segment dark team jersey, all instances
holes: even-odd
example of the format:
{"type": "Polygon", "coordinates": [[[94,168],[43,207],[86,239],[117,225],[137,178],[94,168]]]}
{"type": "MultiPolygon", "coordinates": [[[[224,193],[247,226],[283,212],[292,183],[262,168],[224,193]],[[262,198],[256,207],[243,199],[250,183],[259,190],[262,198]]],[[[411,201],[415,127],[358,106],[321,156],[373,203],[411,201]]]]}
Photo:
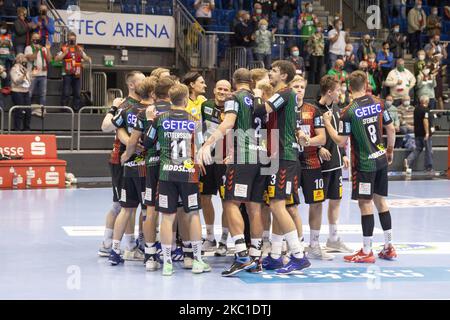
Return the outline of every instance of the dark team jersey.
{"type": "MultiPolygon", "coordinates": [[[[125,128],[130,136],[132,131],[135,126],[136,126],[138,115],[141,111],[145,112],[147,106],[140,103],[137,103],[127,109],[123,109],[112,119],[112,123],[118,128],[125,128]]],[[[141,153],[135,152],[124,164],[124,177],[145,177],[146,173],[145,162],[145,153],[141,153]]],[[[126,146],[122,144],[121,148],[125,151],[126,146]]]]}
{"type": "Polygon", "coordinates": [[[150,148],[159,142],[160,146],[160,168],[159,179],[163,181],[171,181],[195,183],[199,183],[199,170],[197,165],[195,165],[195,156],[198,149],[203,142],[203,136],[201,130],[201,125],[199,121],[185,110],[172,109],[161,114],[154,119],[145,134],[144,143],[144,147],[150,148]]]}
{"type": "MultiPolygon", "coordinates": [[[[315,129],[324,128],[323,119],[321,114],[319,110],[313,105],[307,103],[303,103],[303,105],[298,108],[297,117],[297,129],[302,131],[311,138],[316,137],[315,129]]],[[[302,169],[316,169],[321,168],[321,165],[318,154],[318,146],[312,146],[304,147],[298,144],[299,154],[299,158],[300,164],[302,169]]]]}
{"type": "MultiPolygon", "coordinates": [[[[145,163],[147,167],[159,165],[160,159],[160,146],[158,141],[155,145],[148,149],[146,151],[145,163]]],[[[138,114],[138,118],[136,122],[134,129],[139,131],[143,133],[148,129],[150,125],[150,121],[147,120],[146,114],[146,110],[143,110],[138,114]]],[[[156,101],[154,105],[155,107],[156,115],[158,115],[169,110],[170,110],[171,104],[170,102],[164,101],[156,101]]],[[[141,138],[144,140],[144,137],[141,138]]]]}
{"type": "Polygon", "coordinates": [[[338,131],[339,135],[346,135],[351,137],[352,167],[358,171],[373,172],[383,168],[387,166],[386,150],[382,138],[382,126],[390,124],[392,121],[390,114],[384,107],[384,101],[370,95],[366,95],[356,99],[342,111],[340,118],[338,131]]]}
{"type": "Polygon", "coordinates": [[[233,113],[237,115],[237,118],[234,127],[234,149],[233,155],[234,163],[241,164],[255,164],[259,162],[261,156],[260,152],[267,152],[267,137],[263,134],[266,128],[266,123],[262,118],[254,114],[253,100],[254,100],[253,94],[249,91],[244,89],[234,93],[224,104],[224,113],[233,113]]]}
{"type": "MultiPolygon", "coordinates": [[[[334,171],[343,167],[343,158],[346,154],[344,148],[340,148],[333,140],[326,129],[326,141],[323,147],[329,151],[331,155],[331,159],[328,161],[322,161],[321,165],[322,169],[322,172],[334,171]]],[[[332,116],[331,123],[334,129],[338,131],[338,125],[340,117],[341,110],[337,104],[332,104],[331,106],[323,105],[317,102],[317,107],[323,116],[324,113],[330,111],[332,112],[332,116]]]]}
{"type": "MultiPolygon", "coordinates": [[[[224,107],[216,104],[214,99],[209,99],[203,103],[201,107],[202,125],[202,130],[205,143],[208,139],[214,132],[218,127],[224,118],[224,107]]],[[[223,155],[227,152],[223,152],[226,150],[225,145],[226,140],[224,138],[222,143],[223,147],[222,152],[223,150],[222,158],[224,158],[223,155]]],[[[216,155],[215,150],[216,152],[215,145],[213,145],[211,153],[213,157],[216,155]]]]}
{"type": "MultiPolygon", "coordinates": [[[[295,92],[289,88],[284,88],[273,95],[267,102],[274,111],[269,114],[268,128],[271,130],[278,129],[279,139],[278,144],[278,148],[276,148],[276,142],[274,141],[270,143],[271,147],[269,148],[273,154],[274,149],[278,151],[279,159],[291,161],[296,161],[298,154],[298,146],[295,134],[296,128],[296,121],[297,117],[296,115],[297,101],[295,92]]],[[[268,136],[271,137],[272,133],[268,136]]]]}
{"type": "MultiPolygon", "coordinates": [[[[112,164],[119,164],[120,166],[120,160],[121,154],[126,150],[122,147],[122,144],[116,133],[115,139],[113,144],[113,148],[111,153],[109,162],[112,164]]],[[[119,106],[116,115],[120,113],[122,110],[127,109],[140,102],[130,97],[127,97],[125,101],[121,104],[119,106]]]]}

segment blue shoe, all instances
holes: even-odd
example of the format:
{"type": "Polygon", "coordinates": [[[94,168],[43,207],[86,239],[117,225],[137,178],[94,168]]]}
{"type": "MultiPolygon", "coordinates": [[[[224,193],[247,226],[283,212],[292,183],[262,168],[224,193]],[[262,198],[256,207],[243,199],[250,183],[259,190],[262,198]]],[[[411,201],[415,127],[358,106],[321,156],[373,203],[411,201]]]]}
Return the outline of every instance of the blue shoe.
{"type": "Polygon", "coordinates": [[[161,255],[162,253],[162,247],[160,242],[158,240],[155,244],[156,249],[156,253],[157,255],[161,255]]]}
{"type": "Polygon", "coordinates": [[[113,266],[120,265],[118,264],[124,263],[124,259],[122,259],[122,257],[113,250],[111,250],[110,255],[108,260],[111,265],[113,266]]]}
{"type": "Polygon", "coordinates": [[[303,258],[295,258],[295,257],[291,255],[289,262],[283,267],[279,269],[275,270],[277,274],[289,274],[297,272],[309,267],[310,267],[311,264],[309,260],[308,260],[305,255],[303,258]]]}
{"type": "Polygon", "coordinates": [[[274,270],[278,269],[283,268],[283,261],[282,257],[281,257],[277,259],[272,258],[270,254],[262,260],[262,267],[267,270],[274,270]]]}
{"type": "Polygon", "coordinates": [[[181,247],[177,247],[174,251],[171,252],[171,256],[172,262],[179,262],[184,260],[184,253],[181,247]]]}

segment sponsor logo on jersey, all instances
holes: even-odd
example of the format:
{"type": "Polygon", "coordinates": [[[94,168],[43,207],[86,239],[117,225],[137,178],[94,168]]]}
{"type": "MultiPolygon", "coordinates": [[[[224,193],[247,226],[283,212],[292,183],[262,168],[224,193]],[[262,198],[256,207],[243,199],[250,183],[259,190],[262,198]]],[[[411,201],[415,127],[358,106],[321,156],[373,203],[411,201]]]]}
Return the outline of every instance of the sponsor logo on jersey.
{"type": "Polygon", "coordinates": [[[183,130],[194,131],[195,129],[195,121],[181,120],[167,119],[162,122],[162,127],[166,130],[183,130]]]}
{"type": "Polygon", "coordinates": [[[185,168],[190,169],[194,168],[194,164],[192,160],[190,159],[188,159],[183,162],[183,163],[185,167],[185,168]]]}
{"type": "Polygon", "coordinates": [[[379,104],[372,104],[374,105],[365,106],[357,108],[356,107],[355,113],[358,118],[366,117],[371,116],[377,115],[381,113],[382,112],[381,105],[379,104]]]}
{"type": "Polygon", "coordinates": [[[204,109],[204,113],[210,115],[212,115],[213,111],[213,109],[209,107],[205,107],[204,109]]]}
{"type": "Polygon", "coordinates": [[[195,171],[195,169],[194,168],[190,169],[187,168],[183,165],[179,165],[165,164],[163,167],[163,171],[181,172],[188,173],[194,173],[195,171]]]}
{"type": "Polygon", "coordinates": [[[309,120],[313,118],[314,114],[311,112],[302,112],[302,118],[305,120],[309,120]]]}
{"type": "Polygon", "coordinates": [[[323,126],[323,118],[321,117],[317,117],[314,119],[314,123],[315,127],[319,127],[323,126]]]}
{"type": "Polygon", "coordinates": [[[320,201],[324,200],[324,190],[322,189],[318,189],[320,190],[314,190],[313,193],[313,199],[316,203],[316,201],[320,201]]]}
{"type": "Polygon", "coordinates": [[[391,117],[388,111],[386,109],[383,113],[383,117],[385,122],[387,122],[391,121],[391,117]]]}
{"type": "Polygon", "coordinates": [[[244,97],[244,103],[248,106],[250,107],[253,106],[253,100],[249,97],[245,96],[247,97],[244,97]]]}
{"type": "Polygon", "coordinates": [[[238,112],[239,108],[239,104],[235,101],[233,100],[229,100],[225,102],[224,107],[224,112],[226,112],[233,111],[238,112]]]}

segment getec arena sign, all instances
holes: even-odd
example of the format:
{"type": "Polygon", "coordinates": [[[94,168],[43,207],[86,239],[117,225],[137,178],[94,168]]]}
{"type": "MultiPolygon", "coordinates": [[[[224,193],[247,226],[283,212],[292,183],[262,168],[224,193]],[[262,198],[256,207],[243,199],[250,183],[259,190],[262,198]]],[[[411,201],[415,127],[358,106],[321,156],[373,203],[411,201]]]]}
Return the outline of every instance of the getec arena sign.
{"type": "Polygon", "coordinates": [[[100,12],[75,11],[69,10],[57,10],[65,24],[74,32],[77,34],[77,42],[81,44],[107,45],[149,47],[175,48],[175,25],[174,18],[170,16],[142,15],[109,13],[100,12]]]}

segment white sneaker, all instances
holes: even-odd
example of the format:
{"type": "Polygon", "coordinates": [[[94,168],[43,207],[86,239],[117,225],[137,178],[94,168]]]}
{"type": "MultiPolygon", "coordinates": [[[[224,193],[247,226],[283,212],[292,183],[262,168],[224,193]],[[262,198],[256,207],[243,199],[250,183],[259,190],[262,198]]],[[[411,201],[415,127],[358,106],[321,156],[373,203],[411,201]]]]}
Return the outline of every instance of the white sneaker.
{"type": "Polygon", "coordinates": [[[207,252],[214,252],[217,248],[217,244],[216,240],[210,241],[205,239],[203,242],[202,247],[202,251],[207,252]]]}
{"type": "Polygon", "coordinates": [[[183,268],[186,269],[192,269],[193,267],[193,259],[190,257],[185,256],[183,262],[183,268]]]}
{"type": "Polygon", "coordinates": [[[307,258],[311,259],[322,260],[333,260],[334,258],[334,256],[323,251],[322,250],[320,246],[315,246],[313,247],[309,246],[305,248],[305,253],[307,254],[307,258]]]}
{"type": "Polygon", "coordinates": [[[105,246],[103,240],[102,243],[99,249],[98,250],[98,256],[103,257],[109,257],[110,255],[111,250],[112,246],[108,247],[105,246]]]}
{"type": "Polygon", "coordinates": [[[145,265],[146,271],[155,271],[161,268],[161,263],[155,260],[152,257],[147,260],[145,265]]]}
{"type": "Polygon", "coordinates": [[[412,174],[412,170],[409,166],[408,160],[406,159],[404,159],[404,167],[406,174],[406,175],[410,175],[412,174]]]}
{"type": "Polygon", "coordinates": [[[327,240],[325,249],[329,252],[351,253],[354,251],[347,246],[345,244],[339,237],[337,241],[332,241],[329,239],[327,240]]]}
{"type": "Polygon", "coordinates": [[[271,245],[270,241],[263,241],[263,244],[261,249],[262,253],[262,257],[264,257],[268,256],[268,255],[271,251],[271,245]]]}
{"type": "Polygon", "coordinates": [[[133,250],[129,251],[130,250],[125,250],[123,255],[123,259],[127,261],[144,261],[144,259],[145,255],[136,247],[133,250]]]}
{"type": "Polygon", "coordinates": [[[227,255],[227,248],[226,244],[224,244],[220,242],[219,241],[219,245],[218,247],[215,251],[215,256],[222,256],[222,257],[227,255]]]}

